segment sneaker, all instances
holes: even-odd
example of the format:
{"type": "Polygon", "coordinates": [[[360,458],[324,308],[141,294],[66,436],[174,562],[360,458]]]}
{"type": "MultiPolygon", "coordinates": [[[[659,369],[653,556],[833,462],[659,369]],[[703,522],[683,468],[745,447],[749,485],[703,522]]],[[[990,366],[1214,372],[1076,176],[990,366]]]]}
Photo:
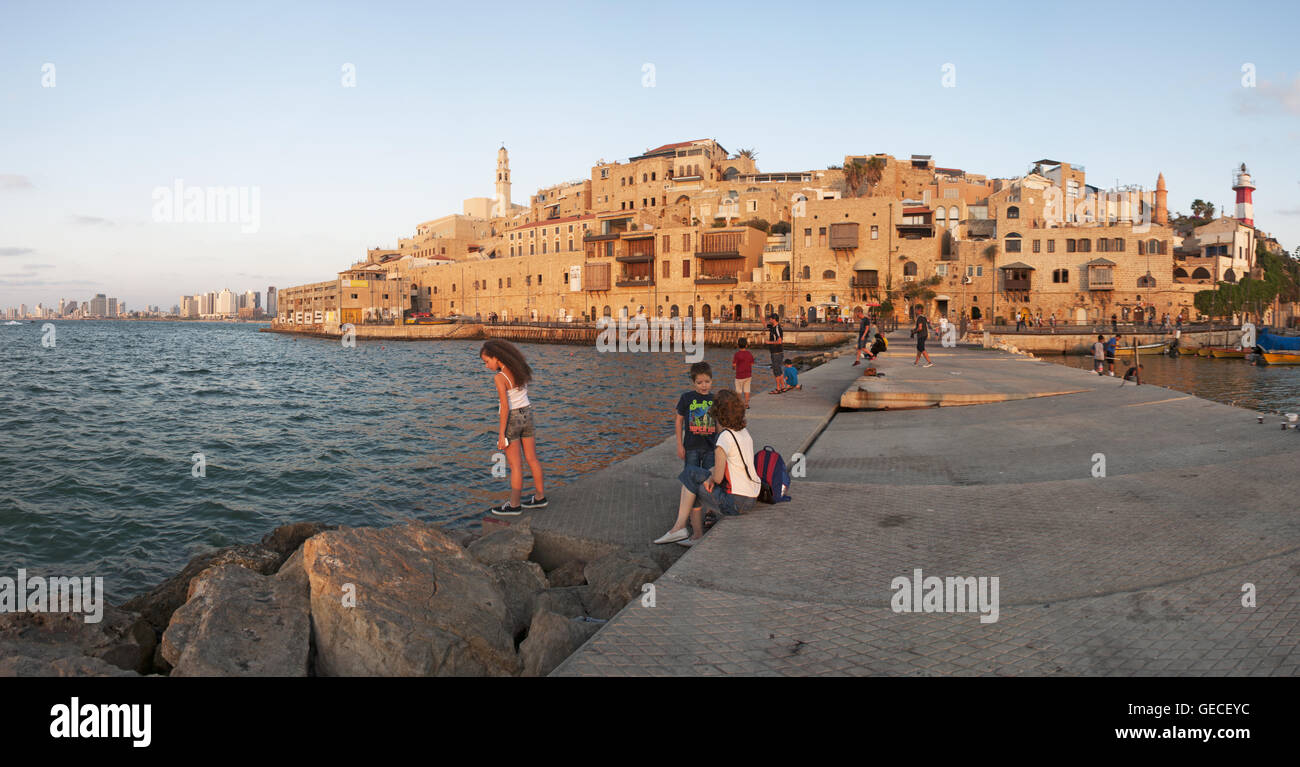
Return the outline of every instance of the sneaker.
{"type": "Polygon", "coordinates": [[[860,365],[860,361],[855,361],[852,366],[858,366],[860,365]]]}
{"type": "Polygon", "coordinates": [[[689,537],[677,541],[677,544],[686,547],[691,547],[695,545],[699,542],[699,539],[695,539],[689,537]]]}
{"type": "Polygon", "coordinates": [[[1114,375],[1115,375],[1113,371],[1110,371],[1109,374],[1109,376],[1114,377],[1114,375]]]}
{"type": "Polygon", "coordinates": [[[523,506],[510,506],[506,503],[501,504],[490,508],[489,510],[492,514],[502,516],[511,516],[522,514],[523,506]]]}
{"type": "Polygon", "coordinates": [[[544,496],[540,499],[533,495],[529,499],[522,502],[521,507],[525,509],[532,509],[545,508],[548,504],[548,499],[544,496]]]}
{"type": "Polygon", "coordinates": [[[667,533],[653,541],[654,544],[666,544],[680,541],[689,537],[690,534],[688,528],[683,528],[674,532],[667,533]]]}
{"type": "Polygon", "coordinates": [[[930,367],[934,366],[934,363],[930,362],[927,362],[923,367],[927,368],[930,367]]]}

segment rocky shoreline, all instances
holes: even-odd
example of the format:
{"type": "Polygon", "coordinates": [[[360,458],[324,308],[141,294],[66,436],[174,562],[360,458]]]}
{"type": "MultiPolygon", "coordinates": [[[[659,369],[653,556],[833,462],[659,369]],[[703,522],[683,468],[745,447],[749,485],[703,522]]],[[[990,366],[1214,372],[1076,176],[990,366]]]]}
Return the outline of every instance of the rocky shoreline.
{"type": "Polygon", "coordinates": [[[590,562],[570,559],[547,571],[530,559],[535,545],[528,518],[508,525],[487,519],[485,533],[451,530],[415,521],[391,527],[336,527],[306,522],[280,526],[257,543],[226,547],[194,557],[179,574],[119,606],[106,606],[102,622],[89,624],[73,613],[11,613],[0,615],[0,676],[546,676],[663,572],[659,565],[645,557],[618,550],[590,562]]]}

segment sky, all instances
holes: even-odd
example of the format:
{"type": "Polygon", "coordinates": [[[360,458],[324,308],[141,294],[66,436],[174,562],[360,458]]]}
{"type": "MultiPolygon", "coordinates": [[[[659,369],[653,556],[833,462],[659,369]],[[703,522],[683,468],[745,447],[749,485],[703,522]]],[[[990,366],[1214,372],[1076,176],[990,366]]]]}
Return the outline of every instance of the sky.
{"type": "Polygon", "coordinates": [[[280,287],[328,279],[376,246],[393,247],[424,221],[460,211],[463,198],[492,196],[496,151],[503,142],[510,152],[515,203],[549,184],[587,177],[597,160],[620,161],[663,143],[713,137],[731,151],[752,147],[762,172],[822,169],[853,153],[931,154],[938,165],[996,177],[1020,176],[1042,157],[1084,165],[1092,185],[1168,183],[1170,210],[1186,212],[1195,197],[1232,209],[1231,172],[1244,161],[1255,176],[1255,222],[1293,252],[1300,243],[1300,49],[1293,40],[1300,14],[1295,2],[1129,3],[674,3],[72,3],[0,1],[0,307],[108,294],[136,309],[154,303],[168,310],[186,293],[280,287]],[[230,221],[185,221],[183,195],[218,187],[243,190],[249,215],[230,221]],[[182,204],[165,208],[179,184],[182,204]]]}

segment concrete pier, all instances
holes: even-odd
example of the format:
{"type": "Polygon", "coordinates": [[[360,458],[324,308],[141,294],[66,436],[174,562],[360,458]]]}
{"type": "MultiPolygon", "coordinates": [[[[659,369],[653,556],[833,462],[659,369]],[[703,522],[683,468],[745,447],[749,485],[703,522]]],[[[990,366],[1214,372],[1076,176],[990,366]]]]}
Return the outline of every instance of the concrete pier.
{"type": "Polygon", "coordinates": [[[653,607],[635,600],[553,673],[560,675],[949,675],[1295,675],[1300,673],[1300,472],[1300,431],[1278,429],[1278,420],[1182,393],[998,352],[945,348],[932,369],[914,369],[905,334],[897,334],[891,351],[876,364],[902,395],[911,387],[925,396],[1055,393],[963,407],[847,412],[837,406],[859,377],[849,355],[801,375],[805,392],[756,396],[749,425],[756,445],[773,444],[789,459],[799,448],[807,453],[807,477],[795,478],[791,504],[761,505],[750,515],[723,520],[692,549],[649,544],[673,522],[678,464],[667,443],[552,493],[550,508],[533,514],[533,527],[570,546],[624,547],[649,553],[672,565],[655,584],[653,607]],[[918,569],[927,577],[1000,579],[997,619],[988,623],[976,612],[895,612],[895,578],[912,578],[918,569]]]}

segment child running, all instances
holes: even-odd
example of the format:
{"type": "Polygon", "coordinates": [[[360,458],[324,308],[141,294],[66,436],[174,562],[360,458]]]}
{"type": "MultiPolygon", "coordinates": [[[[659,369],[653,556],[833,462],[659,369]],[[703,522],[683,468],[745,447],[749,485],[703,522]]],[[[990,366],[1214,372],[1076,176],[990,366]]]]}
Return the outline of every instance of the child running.
{"type": "Polygon", "coordinates": [[[735,375],[735,391],[743,396],[746,409],[748,409],[751,390],[752,369],[754,358],[751,352],[747,350],[748,340],[742,336],[737,341],[738,350],[733,356],[732,364],[735,375]]]}
{"type": "Polygon", "coordinates": [[[719,429],[712,470],[687,464],[679,477],[682,487],[677,519],[672,528],[653,543],[658,544],[676,543],[689,547],[697,543],[704,533],[702,506],[712,512],[726,516],[741,514],[751,510],[761,489],[757,469],[753,464],[753,441],[747,430],[743,402],[734,392],[723,390],[718,393],[711,410],[719,429]],[[689,520],[693,534],[686,528],[689,520]]]}
{"type": "Polygon", "coordinates": [[[534,421],[526,386],[532,378],[532,372],[519,349],[507,341],[492,339],[484,343],[479,354],[488,370],[495,372],[494,380],[499,402],[499,423],[497,449],[505,451],[510,470],[511,493],[509,502],[492,507],[488,510],[495,515],[510,516],[521,514],[523,509],[539,509],[549,505],[544,492],[543,470],[536,453],[534,421]],[[529,500],[521,502],[522,475],[520,444],[534,480],[535,491],[529,500]]]}

